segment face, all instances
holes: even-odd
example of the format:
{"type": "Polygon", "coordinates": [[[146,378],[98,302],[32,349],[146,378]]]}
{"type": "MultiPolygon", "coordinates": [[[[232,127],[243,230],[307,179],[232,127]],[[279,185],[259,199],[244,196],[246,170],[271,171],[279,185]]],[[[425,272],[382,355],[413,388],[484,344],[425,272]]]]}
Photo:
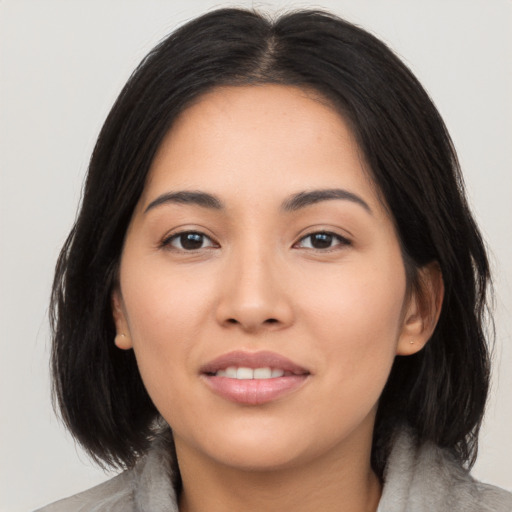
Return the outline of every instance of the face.
{"type": "Polygon", "coordinates": [[[173,429],[178,452],[239,468],[259,469],[289,467],[322,458],[369,450],[376,406],[396,353],[407,354],[420,349],[424,343],[414,297],[407,299],[405,270],[394,224],[381,203],[347,124],[335,111],[308,92],[293,87],[268,85],[220,88],[210,92],[183,113],[166,136],[153,163],[146,186],[132,219],[121,258],[119,287],[112,295],[118,347],[134,350],[143,381],[155,405],[173,429]]]}

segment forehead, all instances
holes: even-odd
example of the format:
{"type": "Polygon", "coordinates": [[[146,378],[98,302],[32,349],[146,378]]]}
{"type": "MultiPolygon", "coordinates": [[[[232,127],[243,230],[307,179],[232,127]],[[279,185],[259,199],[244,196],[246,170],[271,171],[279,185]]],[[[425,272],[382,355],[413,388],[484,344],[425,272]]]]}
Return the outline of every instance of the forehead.
{"type": "Polygon", "coordinates": [[[260,192],[268,197],[286,194],[305,189],[343,186],[374,195],[373,187],[360,150],[347,122],[328,102],[315,92],[291,86],[265,84],[254,86],[220,87],[202,96],[179,116],[164,139],[152,164],[145,192],[146,197],[171,188],[206,189],[217,194],[260,192]]]}

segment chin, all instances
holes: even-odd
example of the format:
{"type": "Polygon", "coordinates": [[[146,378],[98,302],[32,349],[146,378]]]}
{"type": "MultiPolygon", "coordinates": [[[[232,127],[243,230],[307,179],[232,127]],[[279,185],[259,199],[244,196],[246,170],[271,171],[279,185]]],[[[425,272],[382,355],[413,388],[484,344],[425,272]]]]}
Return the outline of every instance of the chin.
{"type": "Polygon", "coordinates": [[[209,424],[207,435],[200,431],[196,437],[189,431],[182,438],[175,429],[175,440],[179,458],[181,450],[187,451],[191,448],[199,458],[209,459],[212,463],[243,471],[272,471],[292,467],[305,457],[309,447],[304,445],[304,435],[298,425],[272,425],[267,422],[257,422],[249,427],[246,423],[231,425],[219,421],[216,426],[209,424]]]}
{"type": "Polygon", "coordinates": [[[231,449],[209,455],[223,465],[239,471],[256,472],[269,472],[293,468],[300,464],[301,460],[306,458],[301,450],[291,451],[290,447],[281,443],[280,447],[266,446],[238,446],[238,444],[231,443],[231,449]]]}

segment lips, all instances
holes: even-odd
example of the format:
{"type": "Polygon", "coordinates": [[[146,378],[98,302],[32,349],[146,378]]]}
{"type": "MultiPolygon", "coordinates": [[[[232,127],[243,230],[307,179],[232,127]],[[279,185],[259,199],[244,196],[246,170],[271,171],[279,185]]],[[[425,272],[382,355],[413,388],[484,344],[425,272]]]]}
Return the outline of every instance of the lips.
{"type": "Polygon", "coordinates": [[[224,370],[229,367],[244,367],[254,369],[268,367],[282,369],[283,371],[298,375],[311,373],[305,368],[296,364],[287,358],[276,353],[265,351],[252,353],[240,351],[236,351],[223,355],[204,365],[200,369],[201,373],[214,374],[220,370],[224,370]]]}
{"type": "Polygon", "coordinates": [[[236,403],[250,405],[258,405],[273,401],[286,395],[302,386],[307,380],[310,374],[309,370],[278,354],[265,351],[253,353],[241,351],[235,351],[221,356],[202,366],[200,370],[203,379],[211,391],[228,400],[236,403]]]}

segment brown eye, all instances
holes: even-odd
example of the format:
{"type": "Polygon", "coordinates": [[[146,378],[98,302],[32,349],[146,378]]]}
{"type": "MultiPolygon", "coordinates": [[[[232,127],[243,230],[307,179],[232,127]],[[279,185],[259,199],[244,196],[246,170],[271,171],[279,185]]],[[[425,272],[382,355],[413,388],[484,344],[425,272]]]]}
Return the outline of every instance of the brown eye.
{"type": "Polygon", "coordinates": [[[170,246],[175,249],[186,251],[192,251],[202,249],[209,247],[214,247],[215,245],[211,239],[202,233],[198,232],[183,232],[174,235],[167,239],[164,243],[165,246],[170,246]]]}
{"type": "Polygon", "coordinates": [[[343,237],[334,233],[324,232],[317,232],[308,235],[302,238],[297,245],[302,248],[314,249],[319,250],[326,249],[330,249],[337,246],[350,245],[350,241],[343,237]]]}

